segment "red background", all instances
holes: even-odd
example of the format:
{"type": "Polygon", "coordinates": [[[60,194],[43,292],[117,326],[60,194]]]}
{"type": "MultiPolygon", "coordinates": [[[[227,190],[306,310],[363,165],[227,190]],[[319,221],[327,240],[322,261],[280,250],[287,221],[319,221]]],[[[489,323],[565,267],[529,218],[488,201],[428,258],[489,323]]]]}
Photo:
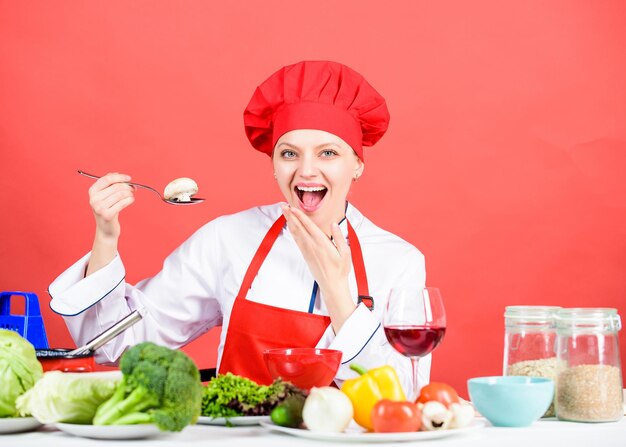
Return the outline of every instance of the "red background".
{"type": "MultiPolygon", "coordinates": [[[[48,309],[47,284],[91,247],[93,220],[86,198],[90,180],[76,174],[76,168],[99,174],[115,170],[131,174],[135,180],[161,188],[174,177],[189,176],[198,181],[205,205],[186,208],[166,206],[146,191],[138,191],[136,204],[122,215],[123,231],[120,248],[131,283],[157,272],[164,257],[203,223],[219,215],[281,200],[268,157],[251,150],[244,135],[241,114],[256,85],[279,67],[305,59],[339,60],[360,72],[386,97],[393,118],[387,135],[366,154],[366,172],[350,198],[373,222],[409,240],[427,256],[427,284],[440,287],[447,304],[449,332],[434,356],[433,380],[450,382],[464,394],[466,378],[501,373],[504,306],[518,304],[615,307],[626,315],[626,183],[623,176],[626,154],[626,5],[620,1],[393,1],[327,1],[305,2],[108,1],[21,2],[0,0],[0,189],[2,208],[0,223],[0,290],[30,290],[39,294],[51,346],[73,345],[61,318],[48,309]]],[[[202,368],[215,365],[216,331],[187,347],[202,368]]],[[[621,345],[624,359],[626,339],[622,330],[621,345]]]]}

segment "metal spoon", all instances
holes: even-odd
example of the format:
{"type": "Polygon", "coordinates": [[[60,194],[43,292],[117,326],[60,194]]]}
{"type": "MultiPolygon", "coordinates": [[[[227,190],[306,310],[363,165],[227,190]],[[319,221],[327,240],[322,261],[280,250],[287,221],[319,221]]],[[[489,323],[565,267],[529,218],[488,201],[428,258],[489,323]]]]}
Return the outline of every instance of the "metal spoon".
{"type": "MultiPolygon", "coordinates": [[[[149,186],[133,182],[128,182],[128,184],[136,187],[140,187],[151,191],[158,195],[161,200],[169,204],[176,205],[191,205],[203,202],[205,199],[201,198],[191,197],[189,201],[181,201],[166,199],[160,192],[153,188],[149,186]]],[[[97,179],[101,178],[101,177],[78,170],[77,172],[82,175],[90,178],[97,179]]]]}

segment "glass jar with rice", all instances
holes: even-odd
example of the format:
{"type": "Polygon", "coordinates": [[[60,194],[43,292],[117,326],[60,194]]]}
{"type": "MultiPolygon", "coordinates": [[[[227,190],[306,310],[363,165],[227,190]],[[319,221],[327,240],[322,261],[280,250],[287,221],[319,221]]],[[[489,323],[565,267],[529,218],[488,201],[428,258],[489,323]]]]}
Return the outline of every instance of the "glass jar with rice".
{"type": "MultiPolygon", "coordinates": [[[[560,307],[556,306],[507,306],[505,310],[505,338],[504,351],[503,374],[511,376],[545,377],[556,380],[556,327],[555,316],[560,307]]],[[[545,413],[544,417],[555,416],[554,402],[545,413]]]]}
{"type": "Polygon", "coordinates": [[[559,310],[556,315],[557,331],[557,351],[556,410],[557,418],[564,420],[586,422],[599,422],[618,421],[623,415],[622,379],[618,334],[621,327],[621,321],[616,309],[604,308],[574,308],[559,310]]]}

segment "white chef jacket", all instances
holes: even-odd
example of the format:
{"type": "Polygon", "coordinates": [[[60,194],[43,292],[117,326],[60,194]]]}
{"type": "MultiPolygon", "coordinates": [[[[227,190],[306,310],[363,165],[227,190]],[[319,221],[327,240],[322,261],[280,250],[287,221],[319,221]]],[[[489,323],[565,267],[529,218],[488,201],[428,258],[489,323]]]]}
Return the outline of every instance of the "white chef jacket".
{"type": "MultiPolygon", "coordinates": [[[[90,256],[89,252],[58,277],[49,287],[52,310],[64,317],[70,333],[77,345],[82,345],[137,308],[144,307],[147,313],[142,320],[97,351],[96,360],[101,363],[115,363],[127,347],[146,340],[174,348],[181,347],[216,326],[222,325],[218,354],[218,370],[223,351],[231,312],[245,273],[261,241],[271,226],[282,213],[280,203],[252,208],[235,214],[219,217],[204,225],[165,259],[162,270],[155,276],[131,285],[125,282],[125,268],[119,254],[106,266],[84,278],[90,256]]],[[[394,235],[377,227],[349,203],[345,212],[360,241],[370,292],[375,304],[372,312],[361,303],[336,335],[330,324],[316,346],[343,351],[342,363],[336,377],[337,384],[356,375],[348,366],[353,362],[368,368],[389,364],[396,367],[407,395],[412,393],[410,361],[392,348],[386,339],[381,322],[388,293],[392,287],[418,290],[425,286],[425,258],[414,246],[394,235]]],[[[261,267],[247,295],[247,299],[272,306],[324,315],[328,312],[308,266],[286,225],[261,267]]],[[[419,360],[419,386],[428,384],[431,360],[429,356],[419,360]]],[[[358,294],[353,270],[349,277],[349,289],[356,304],[358,294]]],[[[346,238],[347,225],[345,219],[339,225],[346,238]]]]}

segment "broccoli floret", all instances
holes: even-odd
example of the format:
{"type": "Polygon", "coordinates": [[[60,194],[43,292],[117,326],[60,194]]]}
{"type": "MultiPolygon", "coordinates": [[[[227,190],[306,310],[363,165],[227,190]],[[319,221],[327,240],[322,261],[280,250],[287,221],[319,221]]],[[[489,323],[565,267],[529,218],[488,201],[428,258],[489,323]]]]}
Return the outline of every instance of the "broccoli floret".
{"type": "Polygon", "coordinates": [[[93,420],[93,425],[124,425],[154,423],[163,431],[180,431],[191,423],[195,423],[200,414],[203,389],[200,380],[199,372],[193,361],[183,352],[156,345],[150,342],[136,345],[125,352],[120,361],[120,369],[123,374],[123,378],[112,397],[99,407],[93,420]]]}

